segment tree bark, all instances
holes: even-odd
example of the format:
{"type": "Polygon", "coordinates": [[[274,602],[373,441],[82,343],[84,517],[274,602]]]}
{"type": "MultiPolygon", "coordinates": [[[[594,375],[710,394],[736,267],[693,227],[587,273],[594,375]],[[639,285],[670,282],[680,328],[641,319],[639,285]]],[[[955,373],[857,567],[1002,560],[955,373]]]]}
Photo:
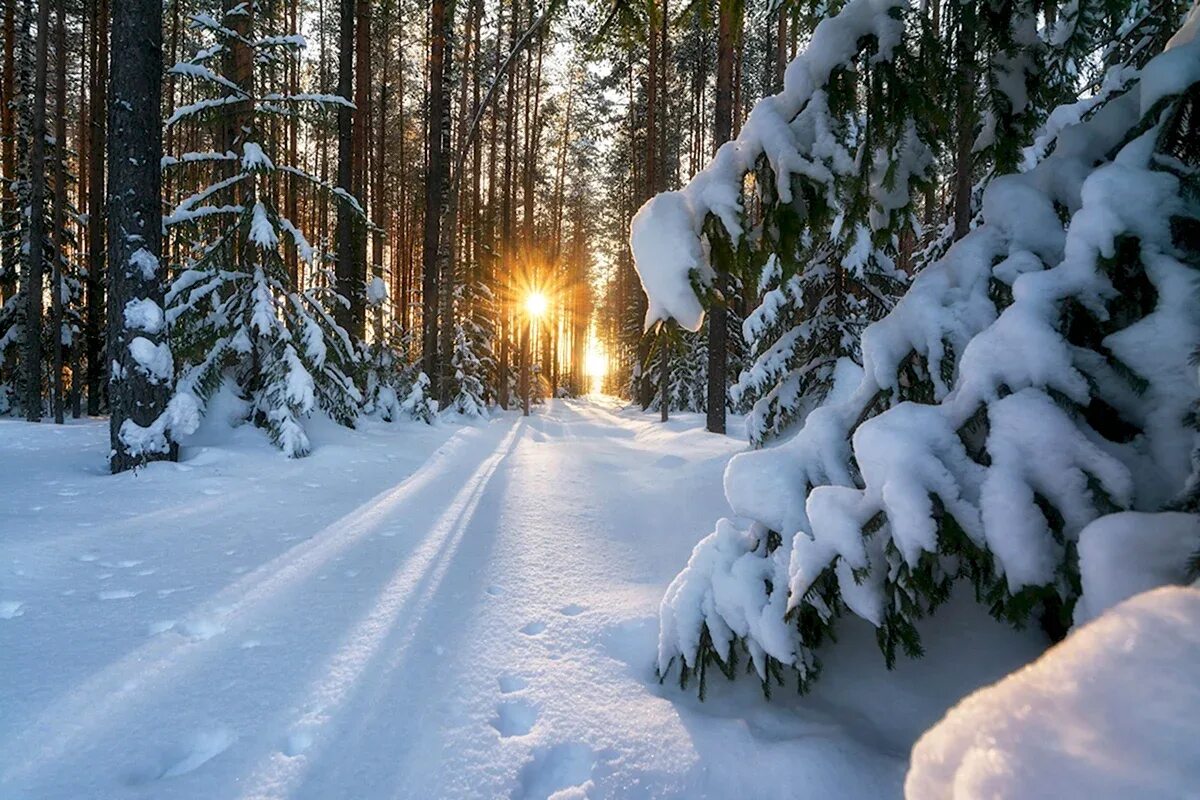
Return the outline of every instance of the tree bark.
{"type": "Polygon", "coordinates": [[[108,357],[114,364],[109,386],[111,458],[110,465],[114,474],[152,460],[175,460],[178,446],[171,442],[166,453],[131,453],[121,434],[126,419],[147,428],[165,411],[172,389],[171,378],[157,378],[143,369],[131,353],[131,342],[140,337],[159,347],[166,343],[166,331],[129,330],[124,323],[124,311],[128,302],[145,299],[163,307],[166,278],[156,260],[161,256],[161,184],[162,0],[122,0],[115,4],[112,25],[112,49],[122,56],[113,62],[109,112],[108,166],[108,244],[109,248],[108,357]]]}
{"type": "MultiPolygon", "coordinates": [[[[356,267],[355,217],[347,203],[339,199],[336,212],[336,263],[335,272],[336,288],[348,304],[338,303],[335,310],[335,322],[354,337],[356,327],[355,307],[362,289],[357,280],[356,267]]],[[[354,60],[356,8],[356,0],[341,0],[340,11],[338,94],[350,102],[354,97],[354,60]]],[[[354,110],[343,105],[338,106],[338,155],[337,186],[348,193],[354,194],[354,133],[353,126],[354,110]]]]}
{"type": "Polygon", "coordinates": [[[65,25],[65,0],[57,0],[55,34],[56,72],[55,105],[55,139],[53,219],[52,243],[53,259],[51,270],[51,302],[52,370],[51,381],[54,419],[56,424],[63,424],[65,407],[63,374],[64,358],[62,330],[64,318],[63,297],[63,269],[65,261],[66,205],[67,199],[65,162],[67,157],[66,138],[66,67],[67,55],[65,25]]]}
{"type": "Polygon", "coordinates": [[[27,273],[23,288],[26,304],[23,332],[24,377],[23,403],[27,421],[40,421],[42,414],[42,353],[45,240],[46,148],[47,125],[46,120],[49,20],[50,2],[39,2],[36,43],[35,82],[32,113],[32,140],[30,146],[30,212],[27,273]]]}
{"type": "Polygon", "coordinates": [[[88,415],[99,415],[104,407],[104,380],[106,372],[104,353],[105,274],[106,264],[105,239],[105,188],[106,114],[108,83],[108,44],[109,0],[97,0],[93,5],[93,39],[91,53],[89,108],[90,131],[87,179],[88,207],[88,267],[85,281],[86,297],[86,312],[84,336],[88,415]]]}
{"type": "MultiPolygon", "coordinates": [[[[706,430],[720,434],[726,433],[726,407],[728,355],[726,298],[728,275],[718,267],[714,285],[714,298],[710,308],[707,323],[708,345],[708,366],[706,394],[706,430]]],[[[734,43],[740,22],[741,0],[719,0],[717,71],[714,121],[714,151],[731,138],[733,119],[733,77],[734,43]]]]}
{"type": "Polygon", "coordinates": [[[438,381],[440,375],[439,338],[439,247],[441,243],[440,227],[444,197],[443,140],[443,122],[446,115],[445,68],[446,33],[448,28],[446,0],[432,0],[430,16],[429,94],[426,127],[427,169],[425,187],[425,215],[423,233],[422,267],[422,368],[431,381],[438,381]]]}
{"type": "MultiPolygon", "coordinates": [[[[355,36],[355,109],[353,117],[353,193],[365,209],[370,209],[372,215],[376,215],[378,199],[368,197],[367,173],[370,135],[370,86],[372,78],[370,44],[371,3],[366,0],[357,0],[355,36]]],[[[365,288],[368,275],[367,264],[367,226],[365,220],[355,218],[353,227],[355,284],[365,288]]],[[[353,335],[359,339],[364,339],[366,330],[366,294],[360,291],[350,299],[354,324],[353,335]]]]}
{"type": "MultiPolygon", "coordinates": [[[[16,199],[10,187],[16,175],[15,120],[12,105],[15,92],[15,26],[16,0],[6,0],[4,7],[3,32],[3,71],[0,86],[0,171],[3,175],[0,185],[0,230],[13,230],[17,225],[16,199]]],[[[15,277],[19,264],[18,249],[6,240],[0,243],[0,307],[12,296],[16,287],[15,277]]]]}
{"type": "Polygon", "coordinates": [[[956,127],[954,197],[954,241],[960,239],[969,232],[972,215],[972,152],[975,136],[976,108],[975,31],[976,17],[973,4],[965,3],[960,6],[957,35],[957,60],[958,94],[956,127]]]}

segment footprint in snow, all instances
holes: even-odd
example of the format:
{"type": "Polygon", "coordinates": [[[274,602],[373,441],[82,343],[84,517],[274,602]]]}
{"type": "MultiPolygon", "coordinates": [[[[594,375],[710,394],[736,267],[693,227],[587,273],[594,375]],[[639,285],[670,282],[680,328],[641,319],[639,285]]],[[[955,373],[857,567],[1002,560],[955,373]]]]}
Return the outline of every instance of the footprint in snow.
{"type": "Polygon", "coordinates": [[[493,719],[491,724],[499,733],[502,738],[526,735],[531,731],[538,718],[537,709],[528,700],[516,699],[500,703],[496,708],[497,717],[493,719]]]}
{"type": "Polygon", "coordinates": [[[118,590],[110,590],[102,591],[97,593],[97,598],[102,601],[107,601],[132,598],[137,596],[141,592],[133,590],[127,590],[122,589],[118,590]]]}
{"type": "Polygon", "coordinates": [[[586,609],[585,607],[577,604],[569,604],[558,611],[565,616],[576,616],[584,612],[586,609]]]}
{"type": "Polygon", "coordinates": [[[172,619],[170,620],[164,620],[152,623],[151,624],[148,629],[149,635],[152,636],[160,635],[175,628],[177,621],[172,619]]]}
{"type": "Polygon", "coordinates": [[[217,728],[198,732],[189,738],[164,751],[157,757],[138,768],[130,775],[129,782],[135,785],[149,783],[153,781],[177,777],[194,771],[225,751],[237,740],[237,734],[229,728],[217,728]]]}
{"type": "Polygon", "coordinates": [[[499,689],[502,694],[509,694],[523,690],[528,687],[528,682],[523,678],[513,675],[503,675],[498,678],[499,689]]]}
{"type": "Polygon", "coordinates": [[[296,757],[302,754],[311,747],[314,741],[314,735],[310,730],[304,729],[298,729],[289,733],[285,739],[280,749],[287,757],[296,757]]]}
{"type": "Polygon", "coordinates": [[[547,800],[551,797],[579,796],[584,798],[591,785],[591,777],[596,761],[596,754],[583,743],[562,743],[536,749],[531,760],[522,767],[518,777],[519,784],[512,794],[513,800],[547,800]]]}
{"type": "Polygon", "coordinates": [[[546,623],[539,621],[535,621],[527,624],[520,629],[520,632],[528,636],[537,636],[546,630],[546,623]]]}
{"type": "Polygon", "coordinates": [[[489,586],[485,589],[486,593],[492,596],[500,596],[503,592],[502,588],[494,584],[489,586]]]}
{"type": "Polygon", "coordinates": [[[226,628],[217,617],[201,617],[187,621],[179,628],[181,632],[195,641],[204,641],[224,632],[226,628]]]}

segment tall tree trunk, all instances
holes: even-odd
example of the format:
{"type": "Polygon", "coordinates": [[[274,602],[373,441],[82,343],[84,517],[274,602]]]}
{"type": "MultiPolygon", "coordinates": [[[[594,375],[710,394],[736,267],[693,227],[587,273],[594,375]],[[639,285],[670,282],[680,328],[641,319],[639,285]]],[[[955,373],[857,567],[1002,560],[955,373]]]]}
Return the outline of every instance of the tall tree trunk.
{"type": "MultiPolygon", "coordinates": [[[[512,306],[511,292],[513,273],[517,266],[518,253],[513,241],[515,156],[516,90],[516,68],[509,68],[506,78],[505,125],[504,130],[504,163],[501,204],[501,251],[503,259],[501,266],[499,301],[500,337],[499,360],[499,391],[501,408],[507,408],[509,401],[509,371],[512,358],[510,350],[512,306]]],[[[510,52],[514,49],[518,40],[518,0],[510,0],[511,7],[510,28],[510,52]]]]}
{"type": "MultiPolygon", "coordinates": [[[[357,0],[355,38],[356,61],[355,66],[355,109],[353,117],[353,192],[364,208],[375,214],[377,198],[368,198],[367,172],[370,135],[370,86],[372,77],[370,47],[371,3],[367,0],[357,0]]],[[[357,285],[364,287],[368,276],[367,263],[367,226],[364,220],[356,218],[354,228],[355,259],[354,264],[357,285]]],[[[365,293],[359,292],[351,302],[354,326],[353,335],[360,339],[365,339],[366,310],[365,293]]]]}
{"type": "MultiPolygon", "coordinates": [[[[721,434],[726,433],[726,406],[728,357],[726,300],[728,277],[724,270],[718,269],[714,286],[716,296],[710,307],[707,323],[708,345],[708,368],[706,394],[706,429],[711,432],[721,434]]],[[[741,0],[720,0],[718,27],[717,72],[714,123],[714,151],[731,138],[733,119],[733,82],[734,44],[740,24],[741,0]]]]}
{"type": "Polygon", "coordinates": [[[112,65],[112,86],[109,108],[108,183],[109,264],[115,267],[109,270],[108,323],[108,357],[114,365],[109,388],[110,407],[111,470],[116,473],[153,460],[175,459],[177,448],[172,442],[164,452],[134,452],[121,434],[126,421],[147,428],[164,413],[172,390],[171,376],[156,376],[135,359],[130,345],[136,340],[154,347],[166,347],[166,330],[130,330],[124,323],[124,310],[131,301],[150,301],[162,309],[165,293],[164,274],[157,261],[161,255],[161,178],[162,0],[120,0],[114,7],[112,30],[113,51],[122,54],[112,65]]]}
{"type": "Polygon", "coordinates": [[[30,212],[27,273],[24,289],[26,308],[23,333],[24,377],[24,394],[23,403],[27,420],[40,421],[42,414],[42,354],[45,241],[46,150],[47,125],[46,120],[49,23],[50,2],[39,2],[36,45],[35,80],[32,114],[32,141],[30,147],[30,212]]]}
{"type": "Polygon", "coordinates": [[[665,322],[660,329],[660,363],[659,378],[660,384],[659,388],[660,394],[660,418],[663,423],[667,422],[669,418],[669,380],[672,351],[672,344],[668,326],[665,322]]]}
{"type": "MultiPolygon", "coordinates": [[[[335,321],[353,336],[356,329],[356,308],[362,289],[357,279],[356,258],[356,221],[353,212],[345,201],[337,202],[335,287],[349,305],[338,303],[335,309],[335,321]]],[[[338,94],[350,102],[354,97],[354,63],[356,0],[341,0],[339,20],[340,24],[339,45],[338,94]]],[[[354,110],[343,105],[338,106],[338,155],[337,186],[350,194],[354,194],[354,110]]]]}
{"type": "Polygon", "coordinates": [[[106,266],[105,237],[105,189],[106,116],[108,81],[108,44],[109,0],[96,0],[93,5],[93,40],[91,52],[89,111],[90,130],[87,179],[88,208],[88,266],[86,280],[86,311],[84,341],[87,376],[87,407],[89,415],[100,415],[104,406],[104,380],[106,372],[104,349],[105,270],[106,266]]]}
{"type": "MultiPolygon", "coordinates": [[[[15,31],[16,0],[5,0],[3,24],[3,71],[0,86],[0,172],[4,176],[0,183],[0,230],[11,231],[17,227],[17,202],[12,190],[12,182],[16,177],[15,119],[12,104],[15,94],[15,31]]],[[[9,300],[15,290],[19,259],[18,248],[8,240],[0,241],[0,305],[9,300]]]]}
{"type": "MultiPolygon", "coordinates": [[[[384,43],[379,88],[379,100],[377,121],[374,127],[375,145],[375,176],[372,207],[376,225],[373,235],[371,264],[373,277],[381,282],[384,278],[384,231],[390,229],[390,205],[385,194],[387,185],[386,176],[387,153],[386,144],[388,96],[390,73],[391,20],[390,15],[385,21],[382,39],[384,43]]],[[[384,333],[384,321],[385,304],[381,303],[374,311],[374,337],[377,343],[383,340],[384,333]]],[[[394,291],[389,291],[390,296],[394,297],[394,291]]]]}
{"type": "Polygon", "coordinates": [[[969,232],[972,215],[971,201],[972,191],[972,150],[975,137],[976,107],[975,31],[976,15],[972,2],[960,5],[957,35],[957,69],[958,87],[955,156],[954,201],[954,240],[960,239],[969,232]]]}
{"type": "MultiPolygon", "coordinates": [[[[298,248],[293,238],[289,236],[285,246],[285,258],[287,270],[292,290],[303,291],[298,248]]],[[[294,225],[301,225],[298,206],[301,187],[295,176],[288,175],[285,182],[286,190],[285,204],[287,217],[294,225]]],[[[288,163],[293,166],[298,165],[299,147],[298,136],[300,121],[295,118],[287,118],[286,128],[288,163]]],[[[288,54],[286,62],[286,79],[289,93],[295,94],[300,92],[301,54],[288,54]]],[[[298,35],[300,10],[293,4],[289,4],[287,13],[289,35],[298,35]]]]}
{"type": "Polygon", "coordinates": [[[55,140],[53,220],[52,244],[53,258],[51,273],[52,394],[54,419],[57,424],[63,424],[65,406],[63,372],[65,365],[62,330],[64,319],[63,296],[63,270],[65,263],[66,204],[67,200],[66,179],[66,159],[68,155],[66,136],[66,64],[68,56],[66,45],[65,0],[57,0],[55,34],[56,72],[55,107],[55,140]]]}
{"type": "Polygon", "coordinates": [[[427,164],[422,262],[422,357],[423,369],[431,381],[438,381],[441,374],[439,351],[439,249],[441,242],[440,226],[444,201],[443,124],[446,116],[445,65],[446,37],[448,27],[447,0],[432,0],[430,16],[429,94],[426,139],[427,164]]]}
{"type": "Polygon", "coordinates": [[[645,200],[653,197],[659,190],[658,170],[660,159],[658,150],[659,136],[657,127],[658,101],[659,52],[660,42],[659,36],[660,12],[656,0],[649,0],[649,26],[647,40],[648,56],[646,80],[646,120],[645,143],[645,200]]]}

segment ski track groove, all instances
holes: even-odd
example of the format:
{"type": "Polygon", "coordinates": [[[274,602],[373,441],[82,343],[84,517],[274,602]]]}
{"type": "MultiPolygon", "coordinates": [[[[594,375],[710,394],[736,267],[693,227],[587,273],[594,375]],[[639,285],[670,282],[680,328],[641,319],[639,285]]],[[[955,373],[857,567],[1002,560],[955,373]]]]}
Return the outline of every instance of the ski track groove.
{"type": "MultiPolygon", "coordinates": [[[[10,741],[0,745],[0,762],[18,765],[10,773],[0,776],[0,785],[64,755],[82,737],[95,728],[115,721],[157,692],[171,688],[164,684],[181,679],[227,649],[237,649],[231,640],[253,623],[255,617],[271,615],[272,604],[382,525],[407,504],[420,500],[425,489],[438,489],[441,481],[463,464],[462,449],[474,450],[473,442],[461,442],[474,428],[456,434],[410,475],[265,564],[248,573],[238,576],[238,580],[197,606],[177,623],[182,626],[199,624],[219,627],[221,636],[187,637],[183,640],[158,637],[108,667],[51,704],[40,716],[10,741]]],[[[521,426],[514,423],[503,441],[511,442],[521,426]]],[[[467,466],[478,462],[465,453],[467,466]]],[[[398,548],[405,560],[412,551],[398,548]]],[[[166,510],[140,516],[160,516],[166,510]]],[[[496,459],[486,461],[494,470],[496,459]]]]}

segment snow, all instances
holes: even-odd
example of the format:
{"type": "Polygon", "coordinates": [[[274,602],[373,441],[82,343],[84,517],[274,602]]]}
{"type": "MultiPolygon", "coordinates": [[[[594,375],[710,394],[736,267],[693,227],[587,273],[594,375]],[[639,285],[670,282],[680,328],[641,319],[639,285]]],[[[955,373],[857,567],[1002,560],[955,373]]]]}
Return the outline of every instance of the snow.
{"type": "MultiPolygon", "coordinates": [[[[681,190],[661,193],[647,202],[633,218],[629,241],[648,302],[645,326],[672,319],[687,330],[698,331],[705,316],[695,286],[707,287],[715,275],[709,262],[701,229],[711,214],[734,241],[743,233],[741,198],[743,175],[752,170],[761,155],[766,157],[775,174],[781,202],[791,202],[791,175],[798,174],[828,184],[835,169],[850,167],[849,158],[820,127],[824,98],[821,90],[834,70],[857,55],[859,41],[869,36],[878,40],[878,59],[889,59],[903,32],[903,21],[892,13],[906,5],[900,0],[851,0],[836,15],[823,19],[814,29],[806,49],[787,66],[782,93],[758,101],[736,138],[721,146],[710,163],[681,190]]],[[[897,183],[907,185],[909,176],[923,171],[931,158],[925,148],[909,142],[902,159],[903,167],[897,183]]],[[[877,198],[885,210],[895,201],[877,185],[877,198]]]]}
{"type": "Polygon", "coordinates": [[[1171,587],[1140,594],[1104,614],[1069,637],[1030,666],[967,698],[919,740],[914,749],[904,792],[910,800],[1007,799],[1083,797],[1099,800],[1123,798],[1180,798],[1193,796],[1200,783],[1200,763],[1194,746],[1200,734],[1200,688],[1195,677],[1200,658],[1200,589],[1171,587]]]}
{"type": "Polygon", "coordinates": [[[1200,552],[1200,516],[1191,513],[1169,512],[1151,513],[1121,512],[1097,518],[1081,531],[1079,538],[1080,569],[1083,593],[1074,613],[1075,625],[1082,625],[1099,616],[1108,609],[1142,592],[1164,585],[1185,583],[1186,566],[1194,555],[1200,552]]]}
{"type": "Polygon", "coordinates": [[[137,270],[145,281],[155,280],[160,266],[158,258],[144,248],[137,248],[130,257],[129,261],[129,265],[137,270]]]}
{"type": "Polygon", "coordinates": [[[767,450],[737,455],[730,463],[723,483],[737,520],[721,522],[701,544],[662,607],[661,670],[680,658],[693,668],[697,642],[706,628],[718,653],[728,650],[731,638],[743,638],[760,672],[766,654],[807,675],[818,644],[780,616],[773,623],[758,618],[781,606],[812,612],[825,623],[834,612],[813,584],[825,575],[851,611],[872,623],[908,617],[917,592],[900,566],[916,567],[923,558],[942,559],[938,571],[956,573],[954,556],[938,541],[946,512],[977,548],[982,546],[1011,594],[1035,586],[1063,590],[1061,576],[1073,567],[1072,548],[1087,523],[1112,510],[1157,511],[1176,496],[1190,475],[1194,432],[1184,422],[1198,396],[1192,353],[1200,331],[1194,300],[1194,271],[1181,260],[1170,230],[1171,217],[1184,213],[1179,178],[1154,166],[1155,129],[1129,134],[1148,98],[1200,79],[1200,44],[1193,41],[1150,61],[1133,88],[1060,131],[1051,153],[1026,172],[994,178],[983,192],[983,222],[920,273],[887,317],[869,326],[862,337],[863,373],[860,385],[810,412],[795,437],[767,450]],[[1106,264],[1133,237],[1150,286],[1148,307],[1125,320],[1110,319],[1115,278],[1129,261],[1106,264]],[[1094,399],[1118,411],[1139,433],[1129,441],[1105,440],[1083,412],[1094,399]],[[1072,343],[1064,329],[1068,312],[1091,315],[1108,332],[1094,345],[1072,343]],[[933,402],[901,402],[915,381],[932,383],[933,402]],[[996,281],[1011,285],[1012,303],[998,306],[991,297],[996,281]],[[774,531],[783,542],[768,553],[765,530],[774,531]],[[1041,504],[1055,509],[1054,529],[1041,504]],[[1057,207],[1071,214],[1065,227],[1057,207]],[[879,522],[867,537],[867,521],[879,522]]]}
{"type": "Polygon", "coordinates": [[[1183,24],[1180,28],[1168,42],[1165,49],[1169,50],[1192,42],[1200,32],[1200,2],[1194,2],[1183,24]]]}
{"type": "Polygon", "coordinates": [[[248,171],[262,170],[263,171],[272,171],[276,168],[273,163],[258,143],[250,142],[246,142],[243,147],[243,152],[241,163],[243,170],[248,171]]]}
{"type": "Polygon", "coordinates": [[[375,276],[367,284],[366,293],[368,304],[372,306],[378,306],[385,302],[389,296],[388,286],[382,278],[375,276]]]}
{"type": "Polygon", "coordinates": [[[615,410],[612,400],[551,401],[528,419],[509,413],[463,425],[447,417],[433,425],[365,420],[353,431],[315,415],[307,424],[313,455],[301,461],[285,459],[244,419],[245,403],[223,390],[213,397],[201,429],[183,439],[181,463],[154,463],[135,473],[107,475],[107,421],[48,426],[0,419],[0,462],[22,464],[7,476],[0,522],[0,795],[13,798],[160,797],[548,798],[794,797],[795,786],[849,800],[898,796],[910,744],[958,698],[1036,654],[1028,639],[984,620],[969,599],[943,611],[925,640],[929,659],[888,672],[874,655],[874,632],[867,623],[849,624],[826,656],[827,676],[806,699],[785,688],[767,702],[756,686],[712,677],[707,701],[656,680],[653,663],[658,601],[705,522],[728,512],[718,487],[725,462],[741,445],[742,421],[731,417],[729,438],[706,434],[700,414],[678,414],[665,426],[638,412],[615,410]]]}
{"type": "Polygon", "coordinates": [[[278,236],[263,203],[259,201],[254,206],[249,235],[249,239],[263,250],[271,250],[278,246],[278,236]]]}
{"type": "Polygon", "coordinates": [[[174,363],[169,345],[165,342],[155,343],[144,337],[138,336],[130,341],[129,346],[130,354],[142,372],[154,382],[165,382],[170,380],[174,373],[174,363]]]}
{"type": "Polygon", "coordinates": [[[165,320],[162,308],[154,301],[148,298],[141,298],[127,302],[124,312],[125,329],[145,332],[151,334],[158,334],[164,330],[165,320]]]}

